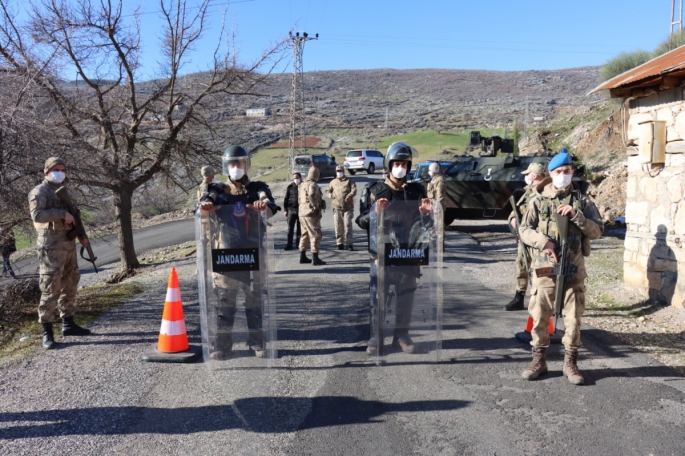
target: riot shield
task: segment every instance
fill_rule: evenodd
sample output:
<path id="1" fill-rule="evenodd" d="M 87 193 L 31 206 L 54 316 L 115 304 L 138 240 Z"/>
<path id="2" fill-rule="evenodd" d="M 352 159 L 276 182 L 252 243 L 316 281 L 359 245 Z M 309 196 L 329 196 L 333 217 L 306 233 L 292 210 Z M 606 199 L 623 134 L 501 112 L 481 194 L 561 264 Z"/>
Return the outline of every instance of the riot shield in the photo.
<path id="1" fill-rule="evenodd" d="M 196 229 L 198 281 L 203 352 L 204 360 L 211 369 L 262 365 L 271 367 L 277 357 L 276 306 L 269 293 L 272 288 L 273 254 L 273 245 L 267 220 L 269 210 L 256 211 L 242 204 L 224 205 L 207 215 L 196 214 Z"/>
<path id="2" fill-rule="evenodd" d="M 376 364 L 391 362 L 438 361 L 440 357 L 442 334 L 442 274 L 443 218 L 441 205 L 434 201 L 423 204 L 419 201 L 393 201 L 383 210 L 375 204 L 371 207 L 370 228 L 371 276 L 370 296 L 371 302 L 371 336 L 370 345 L 376 344 Z"/>

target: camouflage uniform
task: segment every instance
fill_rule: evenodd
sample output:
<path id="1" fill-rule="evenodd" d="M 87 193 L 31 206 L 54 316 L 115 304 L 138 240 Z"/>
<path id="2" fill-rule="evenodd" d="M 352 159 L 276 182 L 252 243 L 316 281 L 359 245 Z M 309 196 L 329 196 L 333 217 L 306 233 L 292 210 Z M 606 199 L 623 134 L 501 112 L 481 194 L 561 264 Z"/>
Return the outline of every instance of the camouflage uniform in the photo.
<path id="1" fill-rule="evenodd" d="M 535 254 L 532 264 L 533 278 L 529 311 L 534 321 L 531 345 L 535 348 L 545 348 L 549 346 L 548 323 L 553 314 L 555 291 L 555 277 L 547 272 L 554 264 L 553 258 L 541 252 L 548 240 L 559 242 L 555 214 L 558 207 L 563 204 L 570 204 L 576 211 L 576 215 L 570 219 L 569 230 L 569 240 L 572 244 L 570 262 L 579 269 L 571 281 L 565 284 L 564 315 L 565 335 L 562 342 L 567 352 L 576 352 L 581 345 L 580 335 L 581 319 L 585 309 L 585 279 L 587 275 L 585 267 L 584 254 L 589 255 L 589 241 L 599 238 L 603 232 L 601 217 L 594 203 L 573 184 L 560 191 L 551 183 L 551 179 L 547 179 L 537 186 L 538 195 L 534 196 L 528 204 L 526 213 L 523 218 L 520 232 L 522 240 L 533 249 Z"/>
<path id="2" fill-rule="evenodd" d="M 311 167 L 308 173 L 306 180 L 299 185 L 298 192 L 298 197 L 299 207 L 298 214 L 302 230 L 302 235 L 300 240 L 299 249 L 301 253 L 307 251 L 307 245 L 311 243 L 311 250 L 313 254 L 318 254 L 322 239 L 321 221 L 322 215 L 322 209 L 325 208 L 321 190 L 317 183 L 320 173 L 315 167 Z"/>
<path id="3" fill-rule="evenodd" d="M 80 275 L 78 268 L 75 241 L 68 239 L 67 234 L 74 226 L 64 222 L 67 211 L 66 206 L 55 192 L 61 185 L 53 184 L 46 179 L 39 185 L 32 189 L 28 196 L 31 218 L 37 233 L 37 246 L 39 261 L 39 286 L 42 294 L 38 308 L 39 323 L 51 323 L 55 321 L 55 309 L 59 309 L 61 319 L 71 317 L 75 314 L 74 304 Z M 70 193 L 73 202 L 73 197 Z"/>
<path id="4" fill-rule="evenodd" d="M 529 271 L 526 267 L 525 254 L 526 249 L 528 255 L 529 261 L 532 257 L 532 249 L 523 243 L 519 241 L 516 261 L 517 283 L 517 292 L 525 293 L 528 287 L 529 279 Z M 516 204 L 519 210 L 521 217 L 521 221 L 524 218 L 529 201 L 537 194 L 537 190 L 535 188 L 535 184 L 527 186 L 525 192 L 521 197 Z M 508 219 L 509 225 L 511 228 L 511 223 L 515 218 L 515 213 L 513 210 Z"/>
<path id="5" fill-rule="evenodd" d="M 353 237 L 352 233 L 353 225 L 354 198 L 357 192 L 355 182 L 346 177 L 333 179 L 329 185 L 327 191 L 328 196 L 332 199 L 332 203 L 336 240 L 337 246 L 353 246 Z M 349 201 L 345 200 L 349 197 Z"/>
<path id="6" fill-rule="evenodd" d="M 435 174 L 429 182 L 427 186 L 427 197 L 432 200 L 439 202 L 442 207 L 443 213 L 445 208 L 445 182 L 443 174 Z"/>

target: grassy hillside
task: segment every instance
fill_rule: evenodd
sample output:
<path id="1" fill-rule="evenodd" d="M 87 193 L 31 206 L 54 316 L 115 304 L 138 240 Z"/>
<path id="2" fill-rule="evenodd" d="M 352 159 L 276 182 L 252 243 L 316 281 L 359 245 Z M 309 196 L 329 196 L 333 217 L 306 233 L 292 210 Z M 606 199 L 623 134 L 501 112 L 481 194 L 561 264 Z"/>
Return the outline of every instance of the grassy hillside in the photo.
<path id="1" fill-rule="evenodd" d="M 463 153 L 470 136 L 470 131 L 447 131 L 421 130 L 405 134 L 378 138 L 375 141 L 371 139 L 358 138 L 352 143 L 345 147 L 335 143 L 329 148 L 324 150 L 318 149 L 310 151 L 314 153 L 325 153 L 335 156 L 338 163 L 343 163 L 347 150 L 358 148 L 376 148 L 384 153 L 390 144 L 396 141 L 403 141 L 415 147 L 419 152 L 419 161 L 433 159 L 450 160 L 453 155 Z M 258 150 L 251 155 L 252 170 L 250 174 L 266 182 L 271 182 L 287 180 L 289 176 L 286 164 L 289 149 L 277 149 L 263 148 Z M 512 133 L 499 129 L 482 128 L 478 130 L 485 136 L 496 134 L 504 135 Z"/>

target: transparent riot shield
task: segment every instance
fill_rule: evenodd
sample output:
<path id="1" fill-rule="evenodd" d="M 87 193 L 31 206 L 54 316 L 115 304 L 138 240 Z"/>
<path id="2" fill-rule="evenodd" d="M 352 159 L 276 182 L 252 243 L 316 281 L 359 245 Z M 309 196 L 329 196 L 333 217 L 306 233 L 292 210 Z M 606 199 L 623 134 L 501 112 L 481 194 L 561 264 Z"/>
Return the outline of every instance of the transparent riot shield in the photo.
<path id="1" fill-rule="evenodd" d="M 406 201 L 392 201 L 385 209 L 376 204 L 371 208 L 370 227 L 371 277 L 370 295 L 371 305 L 371 336 L 370 345 L 376 344 L 376 363 L 388 362 L 439 361 L 442 342 L 442 274 L 443 216 L 440 204 L 436 202 Z"/>
<path id="2" fill-rule="evenodd" d="M 267 221 L 269 209 L 260 212 L 241 204 L 225 205 L 207 215 L 196 214 L 196 229 L 198 281 L 203 352 L 204 359 L 211 369 L 253 366 L 272 366 L 277 356 L 277 327 L 276 306 L 269 293 L 272 288 L 273 254 L 273 245 Z"/>

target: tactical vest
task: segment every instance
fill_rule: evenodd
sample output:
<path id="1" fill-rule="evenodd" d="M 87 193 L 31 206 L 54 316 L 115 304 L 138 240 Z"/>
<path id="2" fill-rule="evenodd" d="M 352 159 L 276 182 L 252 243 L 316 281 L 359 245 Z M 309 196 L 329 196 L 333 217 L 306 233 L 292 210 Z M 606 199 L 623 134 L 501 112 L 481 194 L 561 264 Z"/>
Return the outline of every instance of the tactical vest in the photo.
<path id="1" fill-rule="evenodd" d="M 556 214 L 557 208 L 561 205 L 571 205 L 575 211 L 583 212 L 585 208 L 582 201 L 576 191 L 572 191 L 568 196 L 562 199 L 541 197 L 540 209 L 538 227 L 538 231 L 559 242 L 559 236 L 556 219 Z M 570 222 L 568 233 L 568 242 L 570 242 L 573 253 L 577 253 L 581 251 L 585 257 L 590 256 L 590 240 L 584 237 L 581 230 L 574 224 Z"/>
<path id="2" fill-rule="evenodd" d="M 408 184 L 400 190 L 394 190 L 383 182 L 377 182 L 368 187 L 367 202 L 366 202 L 368 208 L 371 203 L 369 194 L 373 194 L 374 198 L 374 201 L 384 198 L 390 201 L 401 200 L 407 201 L 418 200 L 425 197 L 425 189 L 421 184 L 415 183 L 410 183 Z"/>
<path id="3" fill-rule="evenodd" d="M 245 204 L 251 204 L 259 200 L 259 193 L 264 192 L 267 196 L 271 196 L 267 186 L 263 182 L 257 181 L 250 181 L 247 185 L 243 186 L 244 192 L 240 194 L 235 195 L 224 190 L 223 184 L 210 184 L 209 189 L 210 193 L 213 185 L 221 185 L 221 192 L 217 197 L 215 203 L 219 205 L 238 204 L 238 203 Z"/>

